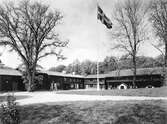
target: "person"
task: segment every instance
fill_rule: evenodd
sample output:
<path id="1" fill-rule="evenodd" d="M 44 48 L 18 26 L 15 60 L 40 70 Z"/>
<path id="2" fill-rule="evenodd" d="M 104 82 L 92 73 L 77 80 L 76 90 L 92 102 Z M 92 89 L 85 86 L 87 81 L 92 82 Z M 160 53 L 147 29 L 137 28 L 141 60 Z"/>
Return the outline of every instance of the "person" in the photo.
<path id="1" fill-rule="evenodd" d="M 58 84 L 54 83 L 54 90 L 57 91 L 57 85 Z"/>
<path id="2" fill-rule="evenodd" d="M 54 89 L 54 81 L 51 82 L 50 90 L 53 91 Z"/>

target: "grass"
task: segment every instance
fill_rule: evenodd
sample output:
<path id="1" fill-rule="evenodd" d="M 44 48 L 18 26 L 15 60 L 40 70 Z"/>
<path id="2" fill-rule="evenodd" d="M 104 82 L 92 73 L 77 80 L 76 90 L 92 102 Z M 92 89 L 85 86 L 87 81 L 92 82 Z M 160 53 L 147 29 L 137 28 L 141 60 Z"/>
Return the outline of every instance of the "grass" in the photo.
<path id="1" fill-rule="evenodd" d="M 13 96 L 17 99 L 15 100 L 24 99 L 29 97 L 31 96 L 21 95 L 15 95 Z M 7 96 L 0 96 L 0 103 L 4 101 L 5 101 Z"/>
<path id="2" fill-rule="evenodd" d="M 152 101 L 99 101 L 71 102 L 54 103 L 40 104 L 36 104 L 32 105 L 22 106 L 19 107 L 21 118 L 21 124 L 167 124 L 167 101 L 163 100 L 156 100 Z M 60 93 L 74 94 L 107 95 L 128 95 L 133 96 L 131 95 L 144 96 L 165 96 L 167 88 L 165 87 L 161 87 L 163 88 L 145 89 L 140 89 L 118 90 L 108 90 L 97 92 L 99 91 L 62 91 L 57 93 Z M 27 96 L 23 96 L 15 95 L 16 99 L 21 99 L 29 97 Z M 0 96 L 0 99 L 4 99 L 4 96 Z"/>
<path id="3" fill-rule="evenodd" d="M 101 102 L 80 102 L 58 103 L 48 103 L 47 105 L 41 104 L 42 105 L 37 105 L 21 106 L 20 110 L 21 114 L 21 124 L 166 124 L 167 122 L 167 101 L 142 101 L 140 102 L 136 101 L 116 102 L 108 101 L 105 101 Z"/>
<path id="4" fill-rule="evenodd" d="M 159 88 L 146 88 L 134 89 L 120 90 L 116 89 L 108 90 L 95 91 L 97 90 L 91 91 L 91 90 L 79 91 L 75 90 L 77 91 L 72 90 L 74 91 L 59 91 L 56 93 L 61 94 L 71 94 L 86 95 L 103 95 L 118 96 L 142 96 L 157 97 L 167 97 L 167 87 L 163 87 Z"/>

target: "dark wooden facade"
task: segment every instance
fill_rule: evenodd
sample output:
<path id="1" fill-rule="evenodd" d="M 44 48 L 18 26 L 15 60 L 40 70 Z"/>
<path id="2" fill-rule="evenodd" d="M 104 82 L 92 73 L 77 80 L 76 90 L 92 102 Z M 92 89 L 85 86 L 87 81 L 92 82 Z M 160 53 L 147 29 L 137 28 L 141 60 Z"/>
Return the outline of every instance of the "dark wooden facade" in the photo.
<path id="1" fill-rule="evenodd" d="M 18 91 L 16 90 L 21 91 L 25 90 L 25 87 L 23 83 L 21 82 L 23 82 L 20 76 L 6 75 L 0 75 L 0 91 Z"/>
<path id="2" fill-rule="evenodd" d="M 84 80 L 84 84 L 86 89 L 93 89 L 97 87 L 97 78 L 85 78 Z M 105 78 L 99 78 L 100 89 L 105 89 Z"/>
<path id="3" fill-rule="evenodd" d="M 58 90 L 60 89 L 61 90 L 76 89 L 84 89 L 84 80 L 83 78 L 73 77 L 59 76 L 48 75 L 48 80 L 51 87 L 51 84 L 55 84 L 55 82 Z"/>
<path id="4" fill-rule="evenodd" d="M 136 80 L 135 82 L 136 88 L 145 88 L 149 86 L 155 87 L 159 87 L 163 85 L 163 79 L 161 75 L 138 75 L 136 76 Z M 127 88 L 132 88 L 133 84 L 132 85 L 133 80 L 133 76 L 121 76 L 119 77 L 106 77 L 105 79 L 105 83 L 106 89 L 110 89 L 117 88 L 119 85 L 124 84 L 125 84 L 129 87 Z"/>
<path id="5" fill-rule="evenodd" d="M 35 81 L 36 87 L 35 85 L 35 90 L 50 90 L 50 84 L 48 82 L 48 75 L 44 73 L 38 73 L 37 72 Z"/>
<path id="6" fill-rule="evenodd" d="M 24 86 L 23 81 L 21 77 L 22 74 L 18 71 L 10 68 L 0 68 L 0 91 L 14 91 L 12 90 L 18 91 L 16 90 L 20 91 L 25 90 L 25 84 Z"/>
<path id="7" fill-rule="evenodd" d="M 84 78 L 81 76 L 66 74 L 56 72 L 52 72 L 47 71 L 39 73 L 38 74 L 38 78 L 39 76 L 38 80 L 41 76 L 41 79 L 44 79 L 39 81 L 41 81 L 40 86 L 39 88 L 38 86 L 38 90 L 61 90 L 76 89 L 84 89 Z"/>
<path id="8" fill-rule="evenodd" d="M 47 73 L 41 72 L 40 72 L 36 74 L 35 83 L 35 90 L 54 90 L 51 86 L 56 84 L 56 90 L 62 90 L 75 89 L 84 89 L 84 78 L 81 76 L 65 74 L 54 72 Z M 11 69 L 0 69 L 0 91 L 25 91 L 25 85 L 23 82 L 22 75 L 19 71 Z"/>
<path id="9" fill-rule="evenodd" d="M 35 90 L 62 90 L 75 89 L 96 88 L 97 86 L 97 76 L 95 75 L 89 75 L 85 77 L 79 75 L 63 74 L 63 73 L 44 71 L 46 72 L 40 72 L 36 74 L 36 78 L 35 83 L 36 85 Z M 128 88 L 132 88 L 133 76 L 133 74 L 131 70 L 120 70 L 118 71 L 114 71 L 110 73 L 106 74 L 101 74 L 99 75 L 100 87 L 102 89 L 111 89 L 118 88 L 119 85 L 125 84 Z M 25 90 L 25 85 L 23 84 L 22 75 L 19 71 L 10 69 L 0 69 L 0 91 L 10 91 L 14 90 L 17 91 L 21 91 Z M 153 69 L 147 68 L 149 69 L 138 69 L 137 72 L 136 80 L 135 85 L 136 83 L 137 88 L 144 88 L 149 86 L 158 87 L 162 86 L 163 84 L 163 78 L 161 74 L 162 74 L 160 69 Z"/>
<path id="10" fill-rule="evenodd" d="M 124 70 L 119 70 L 113 71 L 107 74 L 100 74 L 99 77 L 100 82 L 103 82 L 99 84 L 103 85 L 104 83 L 105 89 L 113 89 L 117 88 L 121 85 L 123 84 L 127 86 L 127 88 L 132 88 L 133 80 L 133 74 L 132 70 L 128 69 Z M 158 87 L 163 86 L 163 79 L 162 72 L 162 68 L 140 68 L 142 69 L 137 69 L 137 73 L 135 85 L 136 85 L 136 88 L 155 87 Z M 85 87 L 87 88 L 93 87 L 96 88 L 97 86 L 97 76 L 95 75 L 87 75 L 89 76 L 85 77 L 85 85 L 89 85 Z"/>

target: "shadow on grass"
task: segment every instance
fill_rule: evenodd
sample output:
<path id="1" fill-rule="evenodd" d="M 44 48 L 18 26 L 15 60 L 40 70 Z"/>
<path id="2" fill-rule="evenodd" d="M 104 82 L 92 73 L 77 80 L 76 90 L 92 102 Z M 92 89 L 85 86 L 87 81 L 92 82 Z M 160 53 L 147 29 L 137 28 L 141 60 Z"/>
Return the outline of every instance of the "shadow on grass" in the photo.
<path id="1" fill-rule="evenodd" d="M 45 124 L 67 124 L 65 123 L 72 124 L 77 124 L 75 123 L 83 124 L 87 124 L 82 120 L 82 116 L 79 115 L 74 111 L 70 108 L 65 105 L 57 105 L 53 106 L 43 105 L 40 105 L 36 106 L 30 106 L 22 107 L 21 110 L 21 116 L 22 114 L 21 120 L 22 118 L 22 124 L 38 124 L 36 123 Z"/>
<path id="2" fill-rule="evenodd" d="M 132 89 L 120 90 L 116 89 L 108 90 L 95 91 L 97 90 L 90 91 L 92 90 L 78 91 L 79 90 L 73 91 L 58 91 L 57 94 L 70 94 L 85 95 L 99 95 L 106 96 L 104 95 L 115 96 L 142 96 L 157 97 L 166 97 L 167 95 L 167 87 L 162 87 L 158 88 L 146 88 Z"/>
<path id="3" fill-rule="evenodd" d="M 36 123 L 45 124 L 166 124 L 167 120 L 167 111 L 163 107 L 157 104 L 161 102 L 158 102 L 155 104 L 150 103 L 152 102 L 138 103 L 132 103 L 116 102 L 107 101 L 103 102 L 76 102 L 68 104 L 52 105 L 39 105 L 23 106 L 19 109 L 21 109 L 21 116 L 22 124 L 38 124 Z"/>
<path id="4" fill-rule="evenodd" d="M 13 96 L 17 99 L 15 100 L 25 99 L 30 97 L 32 96 L 22 95 L 15 95 Z M 0 96 L 0 102 L 1 102 L 5 101 L 7 96 L 6 95 L 4 96 Z"/>

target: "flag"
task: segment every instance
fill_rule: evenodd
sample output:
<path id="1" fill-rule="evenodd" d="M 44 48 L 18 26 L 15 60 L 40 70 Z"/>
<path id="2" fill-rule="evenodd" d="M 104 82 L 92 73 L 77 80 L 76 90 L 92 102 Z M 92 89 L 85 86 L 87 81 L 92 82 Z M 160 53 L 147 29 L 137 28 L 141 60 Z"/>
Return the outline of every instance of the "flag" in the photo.
<path id="1" fill-rule="evenodd" d="M 108 18 L 100 7 L 101 6 L 97 5 L 97 19 L 98 19 L 109 29 L 113 28 L 112 27 L 112 23 L 109 18 Z"/>

